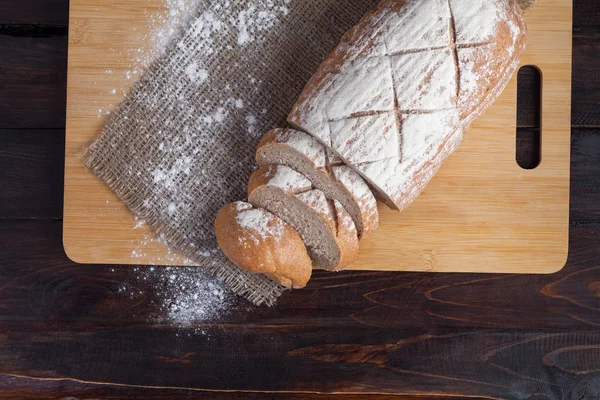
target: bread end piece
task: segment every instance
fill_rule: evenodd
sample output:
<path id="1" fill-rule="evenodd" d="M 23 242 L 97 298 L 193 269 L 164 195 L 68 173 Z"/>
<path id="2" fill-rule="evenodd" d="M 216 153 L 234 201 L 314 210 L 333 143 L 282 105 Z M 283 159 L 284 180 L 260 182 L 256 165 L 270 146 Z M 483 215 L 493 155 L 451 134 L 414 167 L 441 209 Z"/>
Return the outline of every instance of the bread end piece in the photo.
<path id="1" fill-rule="evenodd" d="M 255 208 L 250 204 L 242 202 L 237 202 L 225 206 L 219 213 L 214 223 L 218 242 L 224 254 L 235 264 L 241 268 L 256 273 L 261 273 L 289 288 L 304 288 L 312 275 L 312 264 L 302 240 L 298 233 L 283 221 L 274 215 L 262 209 Z"/>

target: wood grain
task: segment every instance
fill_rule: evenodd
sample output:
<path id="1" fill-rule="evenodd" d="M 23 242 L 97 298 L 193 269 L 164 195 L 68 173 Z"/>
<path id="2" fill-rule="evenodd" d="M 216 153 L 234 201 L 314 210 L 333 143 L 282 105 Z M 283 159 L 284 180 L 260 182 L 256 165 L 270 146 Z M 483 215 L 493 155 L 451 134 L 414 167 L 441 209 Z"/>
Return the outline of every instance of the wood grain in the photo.
<path id="1" fill-rule="evenodd" d="M 0 108 L 0 123 L 5 122 L 4 128 L 18 128 L 24 125 L 35 128 L 63 128 L 65 122 L 64 109 L 60 107 L 44 107 L 35 103 L 42 101 L 46 104 L 57 105 L 65 101 L 65 92 L 66 78 L 65 63 L 67 43 L 66 38 L 66 30 L 60 26 L 6 25 L 0 28 L 1 45 L 3 57 L 0 61 L 0 93 L 5 101 L 11 100 L 9 107 Z M 600 14 L 597 10 L 598 5 L 594 0 L 580 1 L 574 3 L 573 78 L 573 91 L 578 95 L 573 99 L 572 120 L 578 128 L 587 128 L 600 127 L 600 115 L 597 108 L 600 97 L 600 77 L 592 66 L 600 56 L 600 37 L 599 28 Z M 525 105 L 518 112 L 519 127 L 531 128 L 531 119 L 535 118 L 535 110 Z M 25 21 L 33 15 L 28 8 L 11 8 L 16 21 Z M 23 101 L 15 101 L 15 92 L 20 96 L 27 96 Z M 46 34 L 52 36 L 44 38 L 32 37 Z M 67 20 L 68 16 L 66 12 L 61 18 Z M 0 16 L 9 15 L 4 12 L 0 12 Z M 33 117 L 37 121 L 27 121 Z M 525 74 L 524 79 L 532 78 Z M 23 1 L 18 4 L 29 4 Z M 100 105 L 106 107 L 110 103 Z M 8 87 L 4 81 L 9 81 Z"/>
<path id="2" fill-rule="evenodd" d="M 139 285 L 133 267 L 83 266 L 69 261 L 61 247 L 62 221 L 53 219 L 61 206 L 52 186 L 61 185 L 59 150 L 65 133 L 59 130 L 33 131 L 20 130 L 23 121 L 12 119 L 16 125 L 1 133 L 0 184 L 11 186 L 10 202 L 0 197 L 0 399 L 126 398 L 289 399 L 389 400 L 403 398 L 399 393 L 418 393 L 427 398 L 441 392 L 457 397 L 438 396 L 434 399 L 458 398 L 547 399 L 597 399 L 600 395 L 598 328 L 600 321 L 600 130 L 574 129 L 572 134 L 570 255 L 566 268 L 553 276 L 347 272 L 340 274 L 317 272 L 308 290 L 286 294 L 275 309 L 236 309 L 220 320 L 207 321 L 187 328 L 156 320 L 157 310 L 150 300 L 156 293 L 156 282 Z M 48 55 L 64 46 L 59 40 L 38 39 L 23 41 L 21 36 L 1 36 L 5 48 L 24 47 L 9 62 L 21 65 L 42 65 L 41 69 L 15 75 L 8 85 L 23 87 L 30 101 L 51 104 L 52 109 L 23 109 L 27 101 L 7 101 L 8 108 L 0 107 L 0 124 L 13 114 L 23 115 L 28 112 L 39 128 L 55 128 L 65 104 L 53 101 L 56 92 L 39 83 L 48 75 L 65 76 L 57 63 L 47 63 Z M 575 0 L 573 117 L 599 109 L 599 73 L 589 65 L 600 56 L 600 4 L 595 0 Z M 138 297 L 124 296 L 119 288 L 142 291 Z M 36 11 L 16 7 L 23 21 Z M 209 337 L 193 334 L 195 328 L 207 326 Z M 331 394 L 337 390 L 357 389 L 361 394 Z M 167 384 L 204 390 L 156 388 Z M 209 390 L 224 387 L 241 388 L 241 392 Z M 8 79 L 0 71 L 0 95 Z M 588 128 L 600 123 L 597 117 L 590 117 Z M 13 203 L 22 204 L 22 212 Z"/>
<path id="3" fill-rule="evenodd" d="M 5 58 L 0 61 L 0 76 L 10 81 L 8 87 L 0 86 L 0 91 L 5 99 L 14 99 L 15 91 L 27 87 L 25 91 L 18 92 L 20 96 L 27 95 L 27 100 L 0 110 L 0 121 L 7 121 L 4 127 L 16 128 L 28 123 L 30 118 L 35 117 L 35 122 L 26 126 L 41 128 L 63 128 L 65 119 L 64 111 L 56 107 L 46 108 L 36 106 L 36 102 L 44 100 L 48 104 L 60 104 L 65 98 L 66 73 L 65 69 L 66 45 L 66 30 L 33 25 L 9 26 L 11 34 L 4 34 L 0 31 L 1 41 Z M 590 66 L 600 55 L 600 37 L 595 28 L 581 28 L 576 19 L 575 32 L 581 32 L 586 29 L 586 33 L 576 33 L 574 39 L 573 84 L 574 90 L 578 95 L 573 100 L 573 122 L 580 128 L 600 127 L 600 117 L 597 113 L 596 105 L 600 96 L 600 78 Z M 518 111 L 518 128 L 530 128 L 535 117 L 535 111 L 527 101 Z M 13 108 L 24 107 L 30 111 L 28 115 L 18 109 L 18 117 L 7 112 Z M 53 36 L 42 38 L 33 38 L 27 35 L 36 36 L 48 34 Z M 528 74 L 523 74 L 523 79 L 528 82 L 532 77 Z M 600 14 L 596 14 L 596 20 L 600 20 Z M 43 83 L 51 77 L 51 82 Z M 105 107 L 109 104 L 98 103 Z"/>
<path id="4" fill-rule="evenodd" d="M 100 398 L 106 400 L 127 398 L 139 400 L 152 399 L 166 399 L 175 400 L 192 398 L 197 399 L 224 400 L 360 400 L 428 400 L 432 397 L 376 394 L 345 394 L 298 393 L 282 392 L 273 393 L 265 392 L 239 392 L 227 391 L 221 392 L 179 389 L 161 389 L 112 385 L 108 383 L 96 383 L 92 384 L 67 380 L 48 380 L 10 376 L 0 376 L 0 387 L 6 386 L 7 389 L 0 393 L 0 400 L 22 400 L 27 399 L 42 400 L 72 398 Z M 457 400 L 463 398 L 456 396 L 437 396 L 433 400 Z M 471 400 L 485 399 L 480 397 L 475 397 Z"/>
<path id="5" fill-rule="evenodd" d="M 528 329 L 547 330 L 594 329 L 599 322 L 597 282 L 600 278 L 600 223 L 587 224 L 573 224 L 571 228 L 571 255 L 566 269 L 555 275 L 494 275 L 358 272 L 330 273 L 317 271 L 306 290 L 294 291 L 283 296 L 276 308 L 254 308 L 248 313 L 244 301 L 232 313 L 206 322 L 211 326 L 260 326 L 267 328 L 280 325 L 291 326 L 336 326 L 357 325 L 399 329 Z M 134 266 L 121 267 L 75 264 L 66 257 L 60 246 L 61 221 L 30 220 L 26 221 L 1 221 L 0 237 L 7 245 L 0 257 L 0 308 L 5 330 L 11 321 L 32 328 L 39 323 L 65 323 L 64 329 L 81 329 L 94 326 L 156 326 L 156 307 L 152 301 L 160 295 L 160 277 L 154 282 L 140 282 Z"/>
<path id="6" fill-rule="evenodd" d="M 571 220 L 575 223 L 597 223 L 600 219 L 600 178 L 600 171 L 596 170 L 596 166 L 600 166 L 600 130 L 592 130 L 588 131 L 574 130 L 572 137 L 572 164 L 571 169 L 572 173 L 571 182 Z"/>
<path id="7" fill-rule="evenodd" d="M 4 144 L 0 148 L 0 191 L 2 195 L 0 199 L 0 219 L 7 218 L 62 218 L 64 139 L 64 130 L 0 130 L 0 143 Z"/>
<path id="8" fill-rule="evenodd" d="M 258 329 L 225 329 L 226 335 L 206 341 L 200 338 L 186 341 L 187 347 L 165 348 L 173 333 L 165 330 L 155 330 L 151 336 L 149 331 L 141 329 L 113 329 L 89 333 L 77 332 L 66 335 L 53 328 L 44 333 L 27 332 L 0 342 L 0 350 L 8 361 L 0 369 L 9 368 L 21 377 L 23 368 L 39 378 L 64 379 L 66 375 L 88 384 L 103 382 L 124 386 L 133 380 L 143 387 L 215 390 L 341 394 L 370 393 L 435 396 L 443 396 L 458 393 L 464 396 L 519 399 L 527 398 L 550 399 L 573 398 L 595 398 L 599 389 L 599 374 L 595 369 L 600 361 L 600 354 L 593 345 L 600 340 L 600 334 L 591 330 L 559 333 L 502 331 L 482 332 L 457 331 L 437 334 L 364 328 L 344 327 L 344 330 L 328 328 L 316 329 L 280 330 L 280 335 L 295 335 L 296 343 L 277 340 L 276 335 L 268 334 L 268 346 L 256 339 L 265 333 Z M 14 355 L 27 351 L 55 356 L 43 371 L 37 370 L 31 359 L 19 359 Z M 189 362 L 183 365 L 159 361 L 163 357 L 179 357 L 188 353 Z M 248 343 L 238 352 L 219 355 L 220 350 L 236 343 Z M 327 344 L 322 341 L 324 335 L 330 336 Z M 126 357 L 133 351 L 138 357 Z M 49 343 L 48 336 L 57 338 Z M 81 363 L 86 357 L 90 363 Z"/>
<path id="9" fill-rule="evenodd" d="M 7 24 L 27 24 L 59 26 L 66 26 L 68 23 L 69 0 L 3 0 L 0 4 L 0 25 Z"/>
<path id="10" fill-rule="evenodd" d="M 62 194 L 64 143 L 64 130 L 0 130 L 0 140 L 6 145 L 0 151 L 0 189 L 5 194 L 0 200 L 0 218 L 41 218 L 50 219 L 62 217 Z M 574 129 L 572 133 L 571 146 L 571 210 L 570 217 L 572 223 L 600 223 L 600 204 L 597 200 L 600 196 L 600 129 Z M 528 153 L 522 153 L 524 162 L 531 162 L 533 155 Z M 524 130 L 523 134 L 533 134 L 529 130 Z M 527 136 L 521 139 L 527 141 Z"/>
<path id="11" fill-rule="evenodd" d="M 0 277 L 0 314 L 3 322 L 0 331 L 0 375 L 30 376 L 47 379 L 74 379 L 93 388 L 98 383 L 164 388 L 168 387 L 210 390 L 283 391 L 314 393 L 371 393 L 481 396 L 496 398 L 528 398 L 553 399 L 597 390 L 600 353 L 598 286 L 600 279 L 600 224 L 574 224 L 571 228 L 571 254 L 567 268 L 555 275 L 498 275 L 350 272 L 339 274 L 318 272 L 306 290 L 289 292 L 274 309 L 240 307 L 221 317 L 185 326 L 157 323 L 151 299 L 157 283 L 137 284 L 133 267 L 85 266 L 73 264 L 60 250 L 60 221 L 7 221 L 0 223 L 0 241 L 12 244 L 0 257 L 3 272 Z"/>
<path id="12" fill-rule="evenodd" d="M 0 34 L 0 97 L 0 129 L 30 128 L 59 129 L 64 127 L 65 121 L 64 105 L 66 97 L 65 85 L 66 79 L 67 47 L 67 38 L 63 34 L 44 37 L 25 37 Z"/>
<path id="13" fill-rule="evenodd" d="M 600 28 L 600 4 L 595 0 L 578 0 L 573 3 L 574 30 L 576 34 L 583 29 L 592 28 Z"/>
<path id="14" fill-rule="evenodd" d="M 582 78 L 574 80 L 573 85 L 573 90 L 580 94 L 573 103 L 572 125 L 575 127 L 596 127 L 600 126 L 600 111 L 598 107 L 598 99 L 600 91 L 600 78 L 598 73 L 598 69 L 594 66 L 600 58 L 600 29 L 597 27 L 580 29 L 574 35 L 573 41 L 578 50 L 578 57 L 573 58 L 573 74 Z M 583 78 L 588 76 L 596 78 Z"/>
<path id="15" fill-rule="evenodd" d="M 542 97 L 543 161 L 535 170 L 522 170 L 515 161 L 516 109 L 516 78 L 512 81 L 501 97 L 468 132 L 461 147 L 446 163 L 425 191 L 408 210 L 400 214 L 381 206 L 381 223 L 378 231 L 361 243 L 361 256 L 351 269 L 393 271 L 551 273 L 563 268 L 567 256 L 569 181 L 570 102 L 571 86 L 571 0 L 545 0 L 542 7 L 535 7 L 526 14 L 529 32 L 528 45 L 521 65 L 536 65 L 544 75 Z M 136 247 L 149 233 L 144 230 L 134 230 L 132 216 L 105 185 L 84 168 L 81 159 L 82 148 L 95 138 L 102 122 L 93 104 L 111 99 L 109 81 L 101 76 L 111 64 L 115 72 L 121 72 L 125 61 L 114 58 L 114 46 L 138 47 L 146 26 L 134 7 L 112 0 L 121 10 L 117 16 L 110 2 L 95 5 L 87 1 L 73 1 L 71 10 L 70 67 L 66 154 L 64 223 L 63 240 L 68 256 L 80 263 L 153 264 L 158 259 L 164 260 L 167 249 L 159 242 L 146 246 L 143 255 L 130 256 Z M 89 18 L 91 10 L 111 17 L 94 20 Z M 132 20 L 127 25 L 120 22 L 121 14 Z M 182 261 L 174 258 L 165 262 L 176 265 Z M 97 87 L 90 89 L 89 80 L 97 81 Z M 118 37 L 121 42 L 115 43 L 110 40 Z M 117 206 L 105 207 L 107 201 Z"/>

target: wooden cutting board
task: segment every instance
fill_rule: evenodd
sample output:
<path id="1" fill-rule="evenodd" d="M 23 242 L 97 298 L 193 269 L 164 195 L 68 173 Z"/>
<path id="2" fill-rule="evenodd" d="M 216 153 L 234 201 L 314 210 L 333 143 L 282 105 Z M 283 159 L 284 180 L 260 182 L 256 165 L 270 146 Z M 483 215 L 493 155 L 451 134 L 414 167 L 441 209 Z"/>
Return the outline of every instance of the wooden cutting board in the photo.
<path id="1" fill-rule="evenodd" d="M 399 214 L 381 206 L 381 226 L 377 233 L 362 243 L 360 260 L 352 267 L 358 270 L 513 273 L 550 273 L 560 270 L 565 264 L 568 252 L 570 143 L 572 0 L 537 0 L 537 5 L 526 14 L 529 32 L 527 51 L 521 65 L 536 65 L 542 73 L 542 103 L 541 164 L 533 170 L 523 170 L 516 164 L 516 76 L 501 97 L 471 128 L 458 151 L 449 158 L 424 192 L 408 210 Z M 83 150 L 97 135 L 111 108 L 115 108 L 135 79 L 137 59 L 151 45 L 146 38 L 152 20 L 162 13 L 162 0 L 135 1 L 115 0 L 72 0 L 70 18 L 64 224 L 63 241 L 66 253 L 73 260 L 80 263 L 181 265 L 187 263 L 158 241 L 146 227 L 140 225 L 108 187 L 85 169 L 81 158 Z"/>

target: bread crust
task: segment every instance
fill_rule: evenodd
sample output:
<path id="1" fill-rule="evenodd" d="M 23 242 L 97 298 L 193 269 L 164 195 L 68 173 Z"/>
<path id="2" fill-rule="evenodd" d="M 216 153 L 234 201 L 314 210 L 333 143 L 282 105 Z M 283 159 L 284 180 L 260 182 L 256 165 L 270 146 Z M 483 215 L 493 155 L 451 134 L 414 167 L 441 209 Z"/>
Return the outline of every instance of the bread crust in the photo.
<path id="1" fill-rule="evenodd" d="M 333 206 L 335 215 L 337 232 L 337 242 L 340 247 L 342 256 L 338 266 L 334 271 L 340 271 L 348 268 L 357 260 L 359 253 L 359 244 L 357 231 L 354 223 L 350 215 L 343 207 L 338 200 L 333 201 Z"/>
<path id="2" fill-rule="evenodd" d="M 340 252 L 340 258 L 337 264 L 327 270 L 337 271 L 342 270 L 348 267 L 356 260 L 359 250 L 359 243 L 357 231 L 355 225 L 350 216 L 337 200 L 329 202 L 326 210 L 319 209 L 302 197 L 304 194 L 312 192 L 320 192 L 311 188 L 307 188 L 304 181 L 301 178 L 298 185 L 290 185 L 284 188 L 280 184 L 274 185 L 273 180 L 281 168 L 290 168 L 278 165 L 269 165 L 256 171 L 251 175 L 248 186 L 248 196 L 251 202 L 255 193 L 266 186 L 273 186 L 283 191 L 285 195 L 292 196 L 309 206 L 311 210 L 319 216 L 329 228 L 329 232 L 335 240 Z M 337 207 L 332 204 L 337 202 Z"/>
<path id="3" fill-rule="evenodd" d="M 378 229 L 379 225 L 379 214 L 377 200 L 365 181 L 362 178 L 353 168 L 345 165 L 331 167 L 331 173 L 335 180 L 340 186 L 344 190 L 349 194 L 358 205 L 361 212 L 361 216 L 363 229 L 360 235 L 361 239 L 368 237 Z"/>
<path id="4" fill-rule="evenodd" d="M 224 254 L 236 265 L 251 272 L 264 274 L 276 281 L 289 288 L 304 288 L 312 275 L 312 263 L 301 238 L 297 232 L 283 221 L 265 210 L 255 208 L 248 203 L 238 202 L 229 204 L 220 211 L 214 223 L 218 242 Z"/>

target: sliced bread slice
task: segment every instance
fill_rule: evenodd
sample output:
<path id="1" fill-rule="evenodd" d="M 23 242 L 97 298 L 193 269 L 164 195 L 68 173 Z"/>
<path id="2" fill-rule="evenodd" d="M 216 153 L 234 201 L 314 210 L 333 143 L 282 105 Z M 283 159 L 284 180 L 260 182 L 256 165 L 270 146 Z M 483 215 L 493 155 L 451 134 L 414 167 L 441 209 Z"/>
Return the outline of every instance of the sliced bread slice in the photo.
<path id="1" fill-rule="evenodd" d="M 351 266 L 356 260 L 359 254 L 358 232 L 355 223 L 350 215 L 338 200 L 332 201 L 336 225 L 337 242 L 342 250 L 341 252 L 342 258 L 339 263 L 340 267 L 336 270 L 342 270 Z"/>
<path id="2" fill-rule="evenodd" d="M 291 129 L 276 129 L 266 133 L 261 140 L 257 150 L 256 157 L 257 164 L 262 167 L 272 164 L 284 165 L 298 171 L 308 179 L 316 189 L 321 190 L 329 200 L 338 200 L 351 216 L 356 226 L 360 238 L 365 238 L 378 228 L 379 218 L 376 199 L 366 183 L 357 172 L 350 167 L 344 165 L 342 160 L 331 152 L 327 151 L 324 146 L 311 136 L 305 133 Z"/>
<path id="3" fill-rule="evenodd" d="M 255 208 L 250 204 L 242 202 L 237 202 L 225 206 L 218 215 L 215 221 L 216 236 L 223 253 L 235 264 L 241 268 L 257 273 L 261 273 L 289 288 L 301 288 L 307 285 L 312 273 L 312 263 L 301 238 L 295 230 L 279 218 L 263 209 Z"/>
<path id="4" fill-rule="evenodd" d="M 257 170 L 251 176 L 248 189 L 249 202 L 255 206 L 265 209 L 276 215 L 296 230 L 302 238 L 314 265 L 318 268 L 329 270 L 340 270 L 345 268 L 355 261 L 358 254 L 358 238 L 356 228 L 353 221 L 338 201 L 337 210 L 335 202 L 329 201 L 322 191 L 312 188 L 309 181 L 304 176 L 288 167 L 280 165 L 270 165 Z"/>

